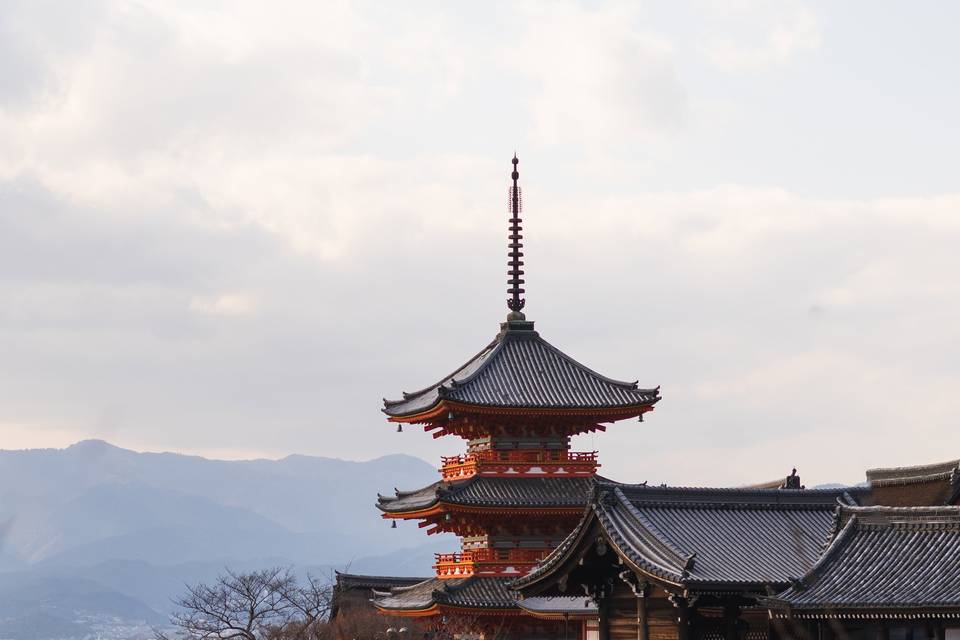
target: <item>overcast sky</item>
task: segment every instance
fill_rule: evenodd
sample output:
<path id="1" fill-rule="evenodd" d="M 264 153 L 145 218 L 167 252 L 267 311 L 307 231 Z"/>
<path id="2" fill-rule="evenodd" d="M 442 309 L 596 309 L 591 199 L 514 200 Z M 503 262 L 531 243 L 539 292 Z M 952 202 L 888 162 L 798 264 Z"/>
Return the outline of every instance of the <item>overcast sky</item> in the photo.
<path id="1" fill-rule="evenodd" d="M 381 398 L 425 386 L 459 365 L 491 340 L 506 312 L 506 197 L 511 153 L 519 153 L 527 242 L 527 313 L 545 338 L 604 375 L 662 386 L 663 400 L 643 424 L 631 420 L 574 442 L 577 449 L 600 449 L 604 475 L 627 481 L 720 484 L 766 481 L 798 467 L 805 482 L 862 481 L 865 467 L 933 462 L 960 456 L 960 282 L 960 189 L 957 184 L 960 4 L 945 2 L 525 2 L 477 3 L 49 2 L 7 0 L 0 5 L 0 447 L 62 446 L 90 436 L 140 450 L 171 450 L 223 457 L 311 454 L 362 459 L 403 451 L 434 462 L 464 445 L 408 428 L 400 435 L 380 415 Z"/>

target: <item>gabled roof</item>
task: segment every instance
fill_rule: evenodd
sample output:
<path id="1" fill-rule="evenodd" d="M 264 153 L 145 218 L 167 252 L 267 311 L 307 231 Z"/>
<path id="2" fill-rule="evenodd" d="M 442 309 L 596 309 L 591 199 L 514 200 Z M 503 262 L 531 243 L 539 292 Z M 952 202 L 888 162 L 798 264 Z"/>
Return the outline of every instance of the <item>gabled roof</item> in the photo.
<path id="1" fill-rule="evenodd" d="M 498 408 L 604 410 L 650 406 L 659 400 L 659 389 L 639 389 L 637 382 L 622 382 L 605 377 L 584 366 L 544 340 L 533 329 L 533 321 L 508 321 L 493 341 L 461 367 L 435 384 L 413 393 L 404 393 L 401 400 L 384 400 L 384 412 L 393 418 L 417 415 L 436 407 L 444 400 L 481 407 Z"/>
<path id="2" fill-rule="evenodd" d="M 865 490 L 852 488 L 820 490 L 680 488 L 625 485 L 599 481 L 584 517 L 572 534 L 533 571 L 515 582 L 514 587 L 524 591 L 533 584 L 553 581 L 593 543 L 594 533 L 605 537 L 618 555 L 642 573 L 665 584 L 694 589 L 729 588 L 759 590 L 767 585 L 787 583 L 790 576 L 800 575 L 815 563 L 830 536 L 837 500 L 855 503 Z"/>
<path id="3" fill-rule="evenodd" d="M 423 511 L 441 503 L 471 507 L 497 507 L 542 509 L 555 508 L 582 508 L 587 500 L 594 480 L 590 477 L 519 477 L 515 478 L 475 476 L 465 480 L 454 482 L 437 482 L 416 491 L 396 491 L 395 497 L 379 496 L 377 507 L 387 513 L 402 513 Z"/>
<path id="4" fill-rule="evenodd" d="M 484 577 L 470 577 L 459 579 L 444 579 L 432 578 L 412 586 L 396 588 L 375 594 L 374 603 L 378 608 L 388 611 L 406 612 L 427 611 L 439 605 L 463 608 L 484 609 L 516 609 L 516 595 L 507 587 L 512 578 Z"/>
<path id="5" fill-rule="evenodd" d="M 835 534 L 829 547 L 817 564 L 789 589 L 765 602 L 773 609 L 790 610 L 801 615 L 824 616 L 844 616 L 853 612 L 896 615 L 898 610 L 908 609 L 914 613 L 924 610 L 943 610 L 960 611 L 960 507 L 844 507 L 839 509 Z"/>

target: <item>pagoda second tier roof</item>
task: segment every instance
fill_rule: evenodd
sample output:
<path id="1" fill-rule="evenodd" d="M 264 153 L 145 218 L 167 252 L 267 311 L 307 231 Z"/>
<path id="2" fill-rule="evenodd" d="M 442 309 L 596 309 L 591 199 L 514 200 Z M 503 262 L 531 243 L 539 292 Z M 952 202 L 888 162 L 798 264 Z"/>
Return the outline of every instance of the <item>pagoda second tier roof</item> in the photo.
<path id="1" fill-rule="evenodd" d="M 659 388 L 640 389 L 637 382 L 622 382 L 605 377 L 586 367 L 544 340 L 533 328 L 533 322 L 510 320 L 492 342 L 465 364 L 439 382 L 419 391 L 404 394 L 401 400 L 384 400 L 384 413 L 395 418 L 417 416 L 437 407 L 444 401 L 480 407 L 518 409 L 597 411 L 621 410 L 652 405 L 659 400 Z"/>
<path id="2" fill-rule="evenodd" d="M 466 480 L 454 482 L 437 482 L 421 489 L 413 491 L 396 491 L 394 496 L 378 496 L 378 508 L 387 513 L 408 513 L 426 510 L 440 503 L 469 507 L 492 508 L 500 507 L 542 509 L 560 508 L 575 509 L 582 508 L 586 503 L 592 488 L 593 477 L 521 477 L 513 478 L 475 476 Z"/>
<path id="3" fill-rule="evenodd" d="M 459 608 L 495 610 L 517 609 L 516 596 L 508 587 L 513 578 L 509 577 L 469 577 L 453 579 L 429 579 L 413 586 L 394 588 L 388 591 L 375 593 L 374 603 L 378 608 L 388 611 L 416 613 L 434 611 L 439 605 Z"/>

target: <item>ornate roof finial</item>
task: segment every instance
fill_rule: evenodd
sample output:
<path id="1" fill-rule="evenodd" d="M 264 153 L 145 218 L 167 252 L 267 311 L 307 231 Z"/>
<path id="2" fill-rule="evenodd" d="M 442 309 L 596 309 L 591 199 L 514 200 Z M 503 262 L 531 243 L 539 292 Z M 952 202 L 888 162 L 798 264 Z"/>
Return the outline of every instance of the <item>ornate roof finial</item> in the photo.
<path id="1" fill-rule="evenodd" d="M 507 319 L 516 320 L 522 320 L 526 318 L 522 312 L 525 302 L 522 296 L 526 291 L 521 287 L 524 283 L 523 277 L 522 245 L 522 220 L 519 216 L 522 206 L 521 190 L 518 184 L 519 174 L 517 167 L 519 161 L 515 153 L 512 160 L 513 168 L 511 176 L 513 182 L 509 192 L 509 203 L 511 215 L 510 224 L 508 274 L 508 280 L 510 297 L 506 304 L 511 311 Z"/>

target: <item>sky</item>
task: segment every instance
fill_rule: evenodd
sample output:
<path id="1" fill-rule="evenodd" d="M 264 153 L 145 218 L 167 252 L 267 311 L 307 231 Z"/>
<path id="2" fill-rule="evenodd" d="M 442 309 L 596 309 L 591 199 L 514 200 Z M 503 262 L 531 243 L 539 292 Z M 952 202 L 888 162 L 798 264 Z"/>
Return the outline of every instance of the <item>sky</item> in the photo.
<path id="1" fill-rule="evenodd" d="M 433 383 L 485 346 L 505 317 L 507 200 L 511 155 L 519 153 L 526 239 L 527 316 L 547 340 L 604 375 L 661 387 L 663 400 L 642 424 L 631 420 L 574 441 L 575 450 L 600 449 L 603 475 L 625 481 L 726 486 L 771 480 L 797 467 L 805 483 L 860 482 L 867 467 L 918 464 L 960 457 L 957 418 L 960 413 L 960 201 L 955 158 L 960 144 L 957 3 L 751 1 L 301 3 L 6 0 L 0 6 L 0 448 L 58 447 L 99 437 L 121 446 L 232 458 L 309 454 L 359 459 L 404 452 L 432 461 L 462 450 L 462 442 L 409 428 L 399 435 L 380 413 L 381 399 Z"/>

